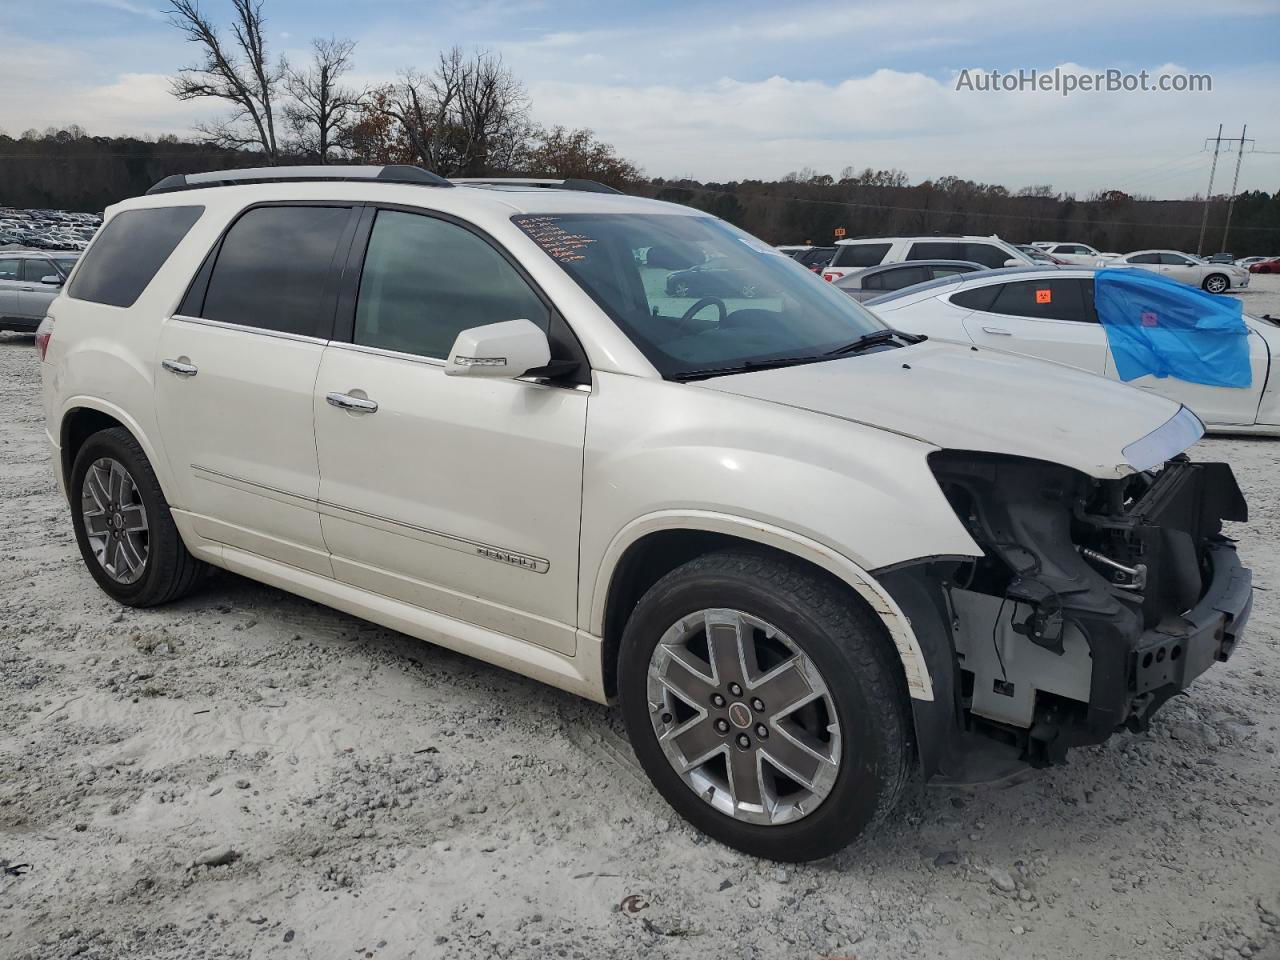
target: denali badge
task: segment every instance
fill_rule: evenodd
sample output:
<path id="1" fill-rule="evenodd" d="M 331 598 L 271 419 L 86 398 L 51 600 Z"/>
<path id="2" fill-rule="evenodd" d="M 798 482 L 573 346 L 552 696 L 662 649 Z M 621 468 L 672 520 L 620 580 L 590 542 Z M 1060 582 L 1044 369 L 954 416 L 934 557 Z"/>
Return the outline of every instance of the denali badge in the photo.
<path id="1" fill-rule="evenodd" d="M 549 568 L 549 563 L 542 559 L 509 552 L 486 546 L 475 546 L 475 554 L 493 560 L 513 565 L 538 573 L 545 573 Z"/>

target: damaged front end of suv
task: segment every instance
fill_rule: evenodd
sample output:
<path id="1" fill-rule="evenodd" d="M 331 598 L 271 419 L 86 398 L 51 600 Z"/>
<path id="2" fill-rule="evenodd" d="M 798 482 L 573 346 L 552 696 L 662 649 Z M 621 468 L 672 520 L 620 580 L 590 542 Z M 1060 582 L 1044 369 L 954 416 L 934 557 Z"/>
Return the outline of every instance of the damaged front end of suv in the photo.
<path id="1" fill-rule="evenodd" d="M 935 701 L 913 701 L 921 759 L 926 776 L 941 782 L 968 783 L 996 780 L 1020 768 L 1060 763 L 1072 746 L 1102 742 L 1119 729 L 1141 731 L 1158 708 L 1212 665 L 1229 657 L 1252 609 L 1251 575 L 1222 531 L 1223 521 L 1245 521 L 1247 507 L 1227 463 L 1195 463 L 1182 454 L 1154 468 L 1114 479 L 1096 479 L 1067 466 L 991 453 L 942 450 L 930 456 L 930 467 L 961 522 L 984 552 L 980 558 L 934 558 L 879 573 L 913 623 L 934 679 Z"/>

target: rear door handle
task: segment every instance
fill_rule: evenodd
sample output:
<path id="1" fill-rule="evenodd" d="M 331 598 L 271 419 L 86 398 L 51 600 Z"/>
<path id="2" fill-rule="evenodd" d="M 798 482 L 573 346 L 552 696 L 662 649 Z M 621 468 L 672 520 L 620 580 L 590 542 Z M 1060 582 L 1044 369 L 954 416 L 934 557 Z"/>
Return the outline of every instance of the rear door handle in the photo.
<path id="1" fill-rule="evenodd" d="M 192 377 L 196 375 L 198 371 L 197 367 L 189 363 L 171 359 L 164 359 L 162 362 L 162 367 L 170 372 L 183 377 Z"/>
<path id="2" fill-rule="evenodd" d="M 1002 336 L 1012 336 L 1011 331 L 1000 327 L 984 326 L 981 328 L 985 333 Z"/>
<path id="3" fill-rule="evenodd" d="M 326 395 L 326 399 L 329 404 L 342 409 L 360 413 L 375 413 L 379 409 L 377 402 L 367 399 L 346 394 L 333 392 Z"/>

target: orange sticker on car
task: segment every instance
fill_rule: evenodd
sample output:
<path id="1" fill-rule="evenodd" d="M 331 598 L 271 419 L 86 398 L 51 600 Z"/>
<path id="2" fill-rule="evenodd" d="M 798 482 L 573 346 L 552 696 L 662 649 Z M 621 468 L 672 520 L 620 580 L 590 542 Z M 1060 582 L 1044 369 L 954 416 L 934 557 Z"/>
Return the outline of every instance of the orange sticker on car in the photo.
<path id="1" fill-rule="evenodd" d="M 1047 289 L 1037 289 L 1035 292 L 1035 299 L 1037 304 L 1049 304 L 1052 300 L 1051 290 Z"/>

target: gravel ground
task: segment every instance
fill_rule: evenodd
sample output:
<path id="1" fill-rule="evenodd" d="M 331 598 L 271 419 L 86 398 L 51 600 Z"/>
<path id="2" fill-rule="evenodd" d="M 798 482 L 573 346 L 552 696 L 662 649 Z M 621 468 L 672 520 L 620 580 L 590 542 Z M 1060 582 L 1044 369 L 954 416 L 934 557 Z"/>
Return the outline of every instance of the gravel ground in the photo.
<path id="1" fill-rule="evenodd" d="M 37 364 L 30 337 L 0 336 L 0 816 L 0 956 L 51 960 L 64 957 L 499 957 L 896 958 L 907 956 L 1058 958 L 1280 957 L 1280 603 L 1267 588 L 1280 581 L 1280 440 L 1207 439 L 1196 454 L 1231 461 L 1251 503 L 1251 521 L 1232 529 L 1260 587 L 1249 634 L 1237 654 L 1168 706 L 1145 735 L 1120 735 L 1016 786 L 957 794 L 914 788 L 891 824 L 828 862 L 785 868 L 734 853 L 697 835 L 665 807 L 633 761 L 615 712 L 243 579 L 222 574 L 190 600 L 152 612 L 125 610 L 106 600 L 84 570 L 41 441 Z M 1280 277 L 1270 283 L 1246 296 L 1250 312 L 1280 311 Z"/>

